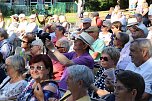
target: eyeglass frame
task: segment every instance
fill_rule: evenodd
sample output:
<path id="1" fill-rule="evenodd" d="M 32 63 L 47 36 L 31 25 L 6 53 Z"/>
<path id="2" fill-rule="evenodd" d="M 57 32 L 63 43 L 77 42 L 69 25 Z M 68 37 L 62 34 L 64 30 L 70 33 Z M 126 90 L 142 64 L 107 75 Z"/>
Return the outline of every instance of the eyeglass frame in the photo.
<path id="1" fill-rule="evenodd" d="M 29 66 L 30 71 L 31 70 L 36 70 L 34 69 L 38 70 L 42 70 L 46 67 L 43 66 Z M 33 69 L 30 68 L 32 67 Z"/>

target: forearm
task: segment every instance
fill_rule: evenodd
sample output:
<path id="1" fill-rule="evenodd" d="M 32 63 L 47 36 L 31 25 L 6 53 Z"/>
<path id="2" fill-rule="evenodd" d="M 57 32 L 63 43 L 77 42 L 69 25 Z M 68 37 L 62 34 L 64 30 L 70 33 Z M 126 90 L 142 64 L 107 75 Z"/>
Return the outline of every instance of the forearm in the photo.
<path id="1" fill-rule="evenodd" d="M 99 96 L 102 96 L 108 94 L 110 93 L 108 91 L 97 88 L 95 85 L 91 84 L 90 88 L 96 92 Z"/>
<path id="2" fill-rule="evenodd" d="M 92 58 L 95 59 L 96 59 L 99 54 L 98 52 L 94 52 L 92 55 Z"/>
<path id="3" fill-rule="evenodd" d="M 70 65 L 74 64 L 74 63 L 61 53 L 57 50 L 56 50 L 52 53 L 53 52 L 49 52 L 49 56 L 53 59 L 60 62 L 62 64 L 66 66 L 70 66 Z"/>

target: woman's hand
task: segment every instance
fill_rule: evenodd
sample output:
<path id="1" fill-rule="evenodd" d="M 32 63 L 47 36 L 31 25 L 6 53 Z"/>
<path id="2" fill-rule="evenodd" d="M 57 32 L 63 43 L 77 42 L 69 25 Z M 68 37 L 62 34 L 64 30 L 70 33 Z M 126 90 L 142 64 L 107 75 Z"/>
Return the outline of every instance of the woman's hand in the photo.
<path id="1" fill-rule="evenodd" d="M 34 89 L 34 94 L 36 98 L 40 101 L 44 101 L 44 96 L 42 87 L 41 87 L 40 83 L 37 83 L 37 84 Z"/>

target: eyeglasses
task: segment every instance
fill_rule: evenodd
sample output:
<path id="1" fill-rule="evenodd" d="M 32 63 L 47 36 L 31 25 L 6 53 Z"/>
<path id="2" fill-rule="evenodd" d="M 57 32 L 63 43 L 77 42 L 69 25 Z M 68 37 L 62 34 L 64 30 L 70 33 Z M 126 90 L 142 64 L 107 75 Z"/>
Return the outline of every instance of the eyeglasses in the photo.
<path id="1" fill-rule="evenodd" d="M 64 48 L 66 47 L 60 47 L 55 45 L 55 46 L 57 49 Z"/>
<path id="2" fill-rule="evenodd" d="M 108 61 L 108 57 L 100 57 L 100 60 L 104 59 L 102 60 L 107 61 Z"/>
<path id="3" fill-rule="evenodd" d="M 43 70 L 44 68 L 44 66 L 29 66 L 29 69 L 32 70 L 36 69 L 37 70 Z"/>

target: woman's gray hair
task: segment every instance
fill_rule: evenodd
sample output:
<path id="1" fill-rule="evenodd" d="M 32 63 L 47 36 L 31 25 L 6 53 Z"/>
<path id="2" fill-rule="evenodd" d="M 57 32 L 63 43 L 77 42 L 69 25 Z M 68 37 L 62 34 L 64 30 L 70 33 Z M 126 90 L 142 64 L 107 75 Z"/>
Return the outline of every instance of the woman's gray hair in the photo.
<path id="1" fill-rule="evenodd" d="M 91 69 L 88 69 L 90 68 L 84 65 L 71 65 L 73 66 L 69 66 L 67 69 L 68 75 L 72 76 L 73 80 L 75 83 L 79 81 L 80 80 L 84 81 L 83 82 L 83 87 L 86 88 L 90 87 L 90 86 L 94 81 L 94 74 L 93 74 Z"/>
<path id="2" fill-rule="evenodd" d="M 61 46 L 61 47 L 65 47 L 67 50 L 68 52 L 70 48 L 70 44 L 68 40 L 62 39 L 57 40 L 60 42 Z"/>
<path id="3" fill-rule="evenodd" d="M 119 60 L 120 56 L 120 54 L 119 50 L 113 47 L 105 47 L 107 48 L 103 49 L 102 54 L 104 53 L 109 55 L 112 60 L 114 61 L 115 65 L 116 65 Z"/>
<path id="4" fill-rule="evenodd" d="M 147 50 L 150 57 L 152 56 L 152 45 L 150 40 L 145 38 L 137 38 L 139 39 L 135 39 L 132 43 L 135 43 L 135 41 L 138 45 L 139 49 L 143 50 L 141 49 L 146 48 L 149 50 Z"/>
<path id="5" fill-rule="evenodd" d="M 13 56 L 8 56 L 10 57 L 6 58 L 10 60 L 10 63 L 15 70 L 18 71 L 19 74 L 23 74 L 24 73 L 26 69 L 25 68 L 25 61 L 23 57 L 19 55 L 11 55 Z"/>

